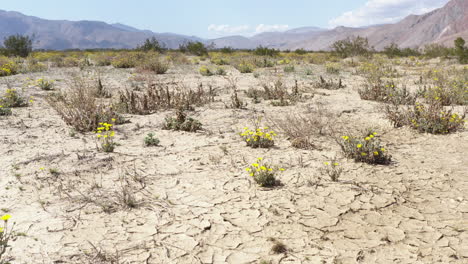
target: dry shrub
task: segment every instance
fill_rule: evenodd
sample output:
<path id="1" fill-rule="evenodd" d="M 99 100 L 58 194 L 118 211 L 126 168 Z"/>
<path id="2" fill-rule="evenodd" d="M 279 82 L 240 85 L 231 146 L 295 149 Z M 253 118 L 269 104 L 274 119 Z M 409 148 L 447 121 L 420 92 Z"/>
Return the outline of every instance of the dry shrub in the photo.
<path id="1" fill-rule="evenodd" d="M 290 113 L 281 118 L 268 118 L 291 142 L 294 148 L 307 149 L 314 148 L 313 138 L 327 135 L 331 133 L 331 126 L 336 118 L 335 114 L 325 109 L 325 107 L 321 104 L 317 104 L 316 106 L 309 108 L 308 112 L 304 114 Z"/>
<path id="2" fill-rule="evenodd" d="M 47 98 L 48 103 L 56 110 L 68 126 L 69 124 L 71 126 L 77 131 L 83 132 L 92 131 L 97 128 L 100 122 L 113 123 L 113 124 L 125 122 L 113 109 L 111 106 L 101 101 L 100 103 L 95 97 L 96 95 L 96 89 L 80 79 L 74 79 L 71 84 L 71 88 L 65 92 L 57 93 L 49 95 Z"/>
<path id="3" fill-rule="evenodd" d="M 169 68 L 169 62 L 163 59 L 159 56 L 149 56 L 149 57 L 145 59 L 137 66 L 137 70 L 141 72 L 152 72 L 158 74 L 163 74 L 167 72 Z"/>
<path id="4" fill-rule="evenodd" d="M 119 93 L 119 98 L 117 105 L 120 111 L 133 114 L 150 114 L 159 110 L 163 110 L 180 108 L 184 110 L 193 110 L 195 106 L 200 106 L 214 101 L 215 92 L 212 86 L 208 86 L 206 90 L 201 83 L 196 90 L 189 89 L 181 83 L 176 83 L 148 82 L 148 85 L 144 91 L 126 90 Z"/>
<path id="5" fill-rule="evenodd" d="M 464 120 L 467 112 L 467 108 L 464 109 L 463 114 L 455 113 L 453 108 L 448 108 L 437 102 L 432 102 L 432 103 L 425 105 L 417 103 L 413 106 L 409 107 L 410 106 L 387 105 L 384 110 L 385 110 L 386 116 L 395 127 L 409 126 L 418 131 L 423 133 L 440 134 L 446 134 L 455 132 L 463 129 L 465 125 L 466 120 Z"/>
<path id="6" fill-rule="evenodd" d="M 287 87 L 279 77 L 274 83 L 270 83 L 265 81 L 263 81 L 261 85 L 263 89 L 258 89 L 252 88 L 247 91 L 246 95 L 251 98 L 258 100 L 258 98 L 262 98 L 265 100 L 274 100 L 271 105 L 278 106 L 285 106 L 290 105 L 295 103 L 301 99 L 301 93 L 300 93 L 297 80 L 294 85 L 289 92 Z"/>
<path id="7" fill-rule="evenodd" d="M 333 79 L 327 80 L 329 81 L 325 80 L 322 76 L 319 76 L 319 81 L 313 85 L 315 86 L 315 87 L 323 89 L 332 90 L 337 90 L 343 88 L 345 88 L 345 85 L 343 85 L 341 77 L 337 82 L 332 81 L 334 80 Z"/>
<path id="8" fill-rule="evenodd" d="M 392 81 L 383 81 L 379 79 L 375 82 L 368 78 L 368 82 L 363 89 L 359 89 L 358 92 L 362 100 L 371 100 L 380 102 L 384 102 L 396 104 L 403 104 L 405 105 L 414 104 L 417 98 L 417 95 L 411 94 L 404 85 L 400 88 Z"/>

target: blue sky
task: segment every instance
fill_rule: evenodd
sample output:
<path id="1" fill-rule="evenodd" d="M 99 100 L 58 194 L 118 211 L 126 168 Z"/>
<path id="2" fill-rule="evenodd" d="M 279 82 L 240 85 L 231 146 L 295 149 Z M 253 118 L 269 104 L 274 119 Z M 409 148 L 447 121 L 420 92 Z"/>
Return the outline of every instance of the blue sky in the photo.
<path id="1" fill-rule="evenodd" d="M 444 5 L 449 0 L 280 0 L 236 0 L 232 1 L 214 0 L 135 0 L 131 1 L 113 0 L 17 0 L 13 1 L 2 1 L 0 9 L 11 11 L 18 11 L 22 13 L 47 19 L 86 20 L 97 20 L 112 23 L 118 22 L 141 29 L 147 29 L 157 32 L 170 32 L 209 38 L 231 35 L 244 35 L 248 36 L 267 31 L 280 31 L 305 26 L 315 26 L 329 28 L 341 25 L 348 26 L 366 26 L 371 24 L 392 23 L 412 13 L 421 14 Z"/>

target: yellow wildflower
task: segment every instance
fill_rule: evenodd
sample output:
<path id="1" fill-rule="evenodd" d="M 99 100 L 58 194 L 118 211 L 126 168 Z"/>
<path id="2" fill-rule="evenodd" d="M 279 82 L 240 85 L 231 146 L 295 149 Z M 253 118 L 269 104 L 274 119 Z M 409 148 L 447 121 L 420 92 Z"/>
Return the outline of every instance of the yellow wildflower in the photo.
<path id="1" fill-rule="evenodd" d="M 11 217 L 11 215 L 7 214 L 3 216 L 0 218 L 0 219 L 4 221 L 8 221 Z"/>

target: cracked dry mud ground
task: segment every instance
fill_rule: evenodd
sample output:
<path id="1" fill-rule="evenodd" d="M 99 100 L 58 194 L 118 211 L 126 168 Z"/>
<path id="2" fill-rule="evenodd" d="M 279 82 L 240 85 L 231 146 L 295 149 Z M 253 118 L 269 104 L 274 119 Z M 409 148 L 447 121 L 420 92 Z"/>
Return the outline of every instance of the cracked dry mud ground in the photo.
<path id="1" fill-rule="evenodd" d="M 161 125 L 168 111 L 145 116 L 127 115 L 131 122 L 116 127 L 118 146 L 114 154 L 97 152 L 93 133 L 69 135 L 69 129 L 44 99 L 48 93 L 32 87 L 25 94 L 35 96 L 35 103 L 31 107 L 15 109 L 14 116 L 0 118 L 0 208 L 8 208 L 16 223 L 15 230 L 25 234 L 12 242 L 13 263 L 114 263 L 172 263 L 259 263 L 263 260 L 273 263 L 468 263 L 468 132 L 464 131 L 449 135 L 439 136 L 417 133 L 407 128 L 395 129 L 386 121 L 374 102 L 360 100 L 356 91 L 362 82 L 361 77 L 343 73 L 346 89 L 334 91 L 321 90 L 312 98 L 293 106 L 273 107 L 266 102 L 248 105 L 247 110 L 226 109 L 224 102 L 229 102 L 229 91 L 220 89 L 217 102 L 198 108 L 190 114 L 204 123 L 204 131 L 196 133 L 177 132 L 162 130 Z M 316 138 L 321 148 L 307 151 L 293 148 L 285 138 L 279 137 L 274 149 L 264 150 L 247 148 L 237 134 L 248 123 L 253 111 L 264 111 L 267 116 L 305 112 L 308 105 L 321 102 L 330 110 L 341 114 L 336 124 L 343 127 L 376 126 L 395 163 L 388 166 L 371 166 L 340 158 L 344 172 L 338 183 L 320 175 L 318 168 L 329 158 L 340 155 L 340 148 L 329 138 Z M 243 172 L 246 165 L 261 156 L 287 169 L 279 178 L 283 185 L 270 189 L 260 188 Z M 222 77 L 199 77 L 195 69 L 173 69 L 161 78 L 179 78 L 188 83 L 210 83 L 222 88 L 227 83 Z M 66 80 L 79 69 L 53 69 L 49 72 L 8 77 L 16 87 L 20 87 L 27 77 L 45 77 Z M 103 75 L 104 84 L 113 89 L 124 88 L 131 71 L 106 68 Z M 238 77 L 239 89 L 246 90 L 259 82 L 251 75 L 231 72 Z M 142 140 L 152 130 L 161 141 L 161 147 L 144 148 Z M 135 195 L 135 208 L 124 208 L 121 202 L 123 190 L 128 190 Z M 274 254 L 271 250 L 274 238 L 287 246 L 287 254 Z M 290 82 L 297 78 L 306 83 L 317 77 L 288 75 L 283 78 Z M 58 81 L 57 88 L 66 88 L 66 81 Z M 50 168 L 58 169 L 59 175 L 47 173 Z M 316 66 L 315 72 L 323 71 L 323 66 Z"/>

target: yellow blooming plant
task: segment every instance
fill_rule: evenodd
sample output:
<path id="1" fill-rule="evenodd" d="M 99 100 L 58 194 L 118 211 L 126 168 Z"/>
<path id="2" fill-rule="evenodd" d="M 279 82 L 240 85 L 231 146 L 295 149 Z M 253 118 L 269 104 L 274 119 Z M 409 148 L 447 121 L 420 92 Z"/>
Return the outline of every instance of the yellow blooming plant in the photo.
<path id="1" fill-rule="evenodd" d="M 36 84 L 41 90 L 45 90 L 48 91 L 53 89 L 54 80 L 47 80 L 43 78 L 39 78 L 41 79 L 36 80 Z"/>
<path id="2" fill-rule="evenodd" d="M 338 181 L 339 178 L 343 170 L 343 169 L 337 161 L 336 158 L 334 158 L 329 162 L 324 162 L 324 168 L 323 166 L 320 170 L 322 174 L 325 174 L 329 176 L 332 181 Z"/>
<path id="3" fill-rule="evenodd" d="M 4 94 L 0 99 L 0 105 L 1 105 L 8 108 L 13 107 L 23 107 L 28 105 L 28 104 L 26 100 L 22 94 L 16 89 L 7 89 Z"/>
<path id="4" fill-rule="evenodd" d="M 276 174 L 285 170 L 284 168 L 280 168 L 273 166 L 270 165 L 264 162 L 264 158 L 259 157 L 256 162 L 251 164 L 250 166 L 245 169 L 249 174 L 255 181 L 258 184 L 262 187 L 270 187 L 276 185 L 277 181 L 276 178 Z"/>
<path id="5" fill-rule="evenodd" d="M 113 125 L 108 123 L 99 123 L 100 127 L 97 128 L 96 135 L 101 146 L 100 149 L 105 152 L 113 152 L 116 145 L 114 141 L 115 132 L 113 129 Z"/>
<path id="6" fill-rule="evenodd" d="M 262 127 L 256 128 L 252 130 L 247 127 L 244 127 L 244 131 L 238 134 L 240 134 L 240 135 L 247 144 L 247 146 L 249 146 L 253 148 L 268 148 L 273 146 L 274 144 L 274 137 L 278 135 L 274 131 L 269 129 L 269 127 Z"/>
<path id="7" fill-rule="evenodd" d="M 378 133 L 370 131 L 361 137 L 357 137 L 345 135 L 341 137 L 341 139 L 339 142 L 342 149 L 347 158 L 352 158 L 356 161 L 363 162 L 371 164 L 389 164 L 391 160 L 391 156 L 386 152 L 385 148 L 381 146 L 380 140 L 378 138 Z"/>
<path id="8" fill-rule="evenodd" d="M 0 264 L 1 263 L 7 263 L 6 256 L 5 258 L 6 251 L 9 246 L 8 244 L 10 239 L 12 239 L 13 234 L 12 231 L 12 227 L 10 230 L 8 227 L 8 222 L 11 217 L 11 215 L 7 214 L 0 217 Z M 4 222 L 2 226 L 1 222 Z"/>

